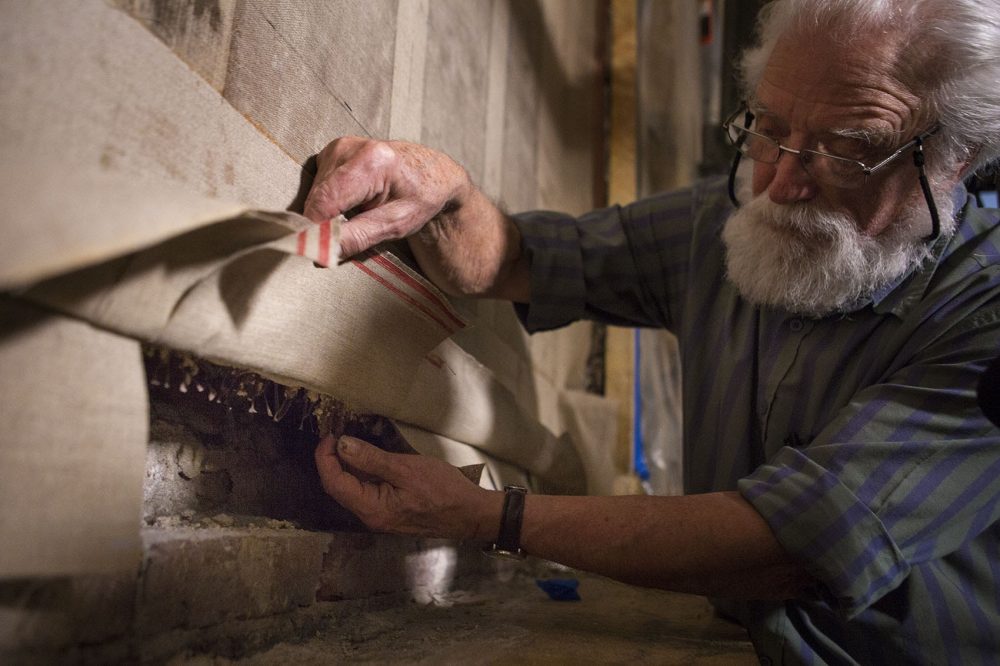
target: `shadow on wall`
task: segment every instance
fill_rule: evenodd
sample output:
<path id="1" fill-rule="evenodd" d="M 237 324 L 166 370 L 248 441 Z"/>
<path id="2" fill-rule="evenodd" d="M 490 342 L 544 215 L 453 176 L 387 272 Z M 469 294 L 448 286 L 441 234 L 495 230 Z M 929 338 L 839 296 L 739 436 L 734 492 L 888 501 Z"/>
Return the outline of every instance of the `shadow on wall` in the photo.
<path id="1" fill-rule="evenodd" d="M 574 117 L 581 115 L 566 111 L 581 107 L 597 110 L 603 102 L 603 86 L 596 83 L 594 79 L 602 75 L 599 50 L 605 43 L 603 33 L 606 22 L 602 17 L 603 2 L 597 2 L 594 19 L 598 48 L 589 54 L 573 54 L 580 57 L 568 58 L 560 52 L 551 22 L 545 11 L 541 0 L 523 0 L 510 3 L 512 23 L 512 48 L 522 48 L 530 53 L 532 62 L 536 65 L 536 79 L 540 84 L 539 96 L 545 107 L 544 111 L 548 116 L 565 121 L 556 124 L 561 144 L 567 147 L 592 147 L 599 136 L 584 123 L 573 122 Z M 571 71 L 565 66 L 569 61 L 581 65 L 578 71 Z M 599 123 L 598 131 L 603 131 L 603 126 Z M 585 119 L 591 114 L 581 114 Z"/>

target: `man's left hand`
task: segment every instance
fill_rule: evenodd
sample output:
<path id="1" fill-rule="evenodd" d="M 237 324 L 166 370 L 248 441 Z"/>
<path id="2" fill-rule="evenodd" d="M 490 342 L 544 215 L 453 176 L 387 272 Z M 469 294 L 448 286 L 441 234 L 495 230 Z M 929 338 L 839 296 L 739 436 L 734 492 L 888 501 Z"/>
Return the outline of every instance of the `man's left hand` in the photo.
<path id="1" fill-rule="evenodd" d="M 503 499 L 502 493 L 488 491 L 471 482 L 455 467 L 441 460 L 418 455 L 389 453 L 361 440 L 346 436 L 336 440 L 330 435 L 320 441 L 315 451 L 315 459 L 324 490 L 338 502 L 357 515 L 367 526 L 376 531 L 432 537 L 489 540 L 495 538 L 498 529 Z"/>

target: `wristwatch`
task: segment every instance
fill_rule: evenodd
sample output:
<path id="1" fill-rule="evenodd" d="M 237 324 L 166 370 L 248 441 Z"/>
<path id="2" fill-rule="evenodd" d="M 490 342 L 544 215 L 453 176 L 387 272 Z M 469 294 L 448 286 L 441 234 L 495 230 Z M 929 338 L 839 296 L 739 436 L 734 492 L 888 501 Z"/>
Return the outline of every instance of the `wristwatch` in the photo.
<path id="1" fill-rule="evenodd" d="M 483 550 L 486 554 L 494 557 L 520 559 L 524 559 L 525 555 L 520 546 L 520 537 L 523 515 L 525 497 L 527 488 L 515 485 L 508 485 L 504 487 L 505 495 L 498 536 L 495 542 Z"/>

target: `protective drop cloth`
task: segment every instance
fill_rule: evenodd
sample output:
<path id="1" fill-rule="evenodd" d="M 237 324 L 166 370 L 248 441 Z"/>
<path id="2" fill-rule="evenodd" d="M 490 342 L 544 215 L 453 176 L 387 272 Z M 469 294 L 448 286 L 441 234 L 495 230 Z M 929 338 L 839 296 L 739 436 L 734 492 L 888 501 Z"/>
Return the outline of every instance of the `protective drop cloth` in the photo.
<path id="1" fill-rule="evenodd" d="M 17 300 L 0 296 L 0 507 L 0 577 L 39 575 L 53 576 L 138 569 L 141 549 L 138 526 L 141 519 L 142 485 L 148 437 L 148 401 L 139 343 L 98 329 L 86 323 L 47 312 Z"/>
<path id="2" fill-rule="evenodd" d="M 322 236 L 324 228 L 291 213 L 247 212 L 237 218 L 215 222 L 132 253 L 46 280 L 21 291 L 21 296 L 129 337 L 193 353 L 217 363 L 244 368 L 293 386 L 302 386 L 343 400 L 356 409 L 378 413 L 472 445 L 525 468 L 559 490 L 582 486 L 577 467 L 563 459 L 575 454 L 521 408 L 514 396 L 489 370 L 447 338 L 467 323 L 435 287 L 390 254 L 373 252 L 334 268 L 317 268 L 315 260 L 330 258 L 331 248 L 307 239 Z M 327 230 L 326 239 L 336 239 L 336 230 Z"/>

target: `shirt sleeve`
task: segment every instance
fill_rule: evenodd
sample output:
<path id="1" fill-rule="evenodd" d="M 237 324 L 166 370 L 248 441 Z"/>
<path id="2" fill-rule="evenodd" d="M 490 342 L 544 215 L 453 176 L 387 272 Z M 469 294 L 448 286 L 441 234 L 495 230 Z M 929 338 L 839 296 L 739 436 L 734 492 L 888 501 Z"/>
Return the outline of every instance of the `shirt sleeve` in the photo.
<path id="1" fill-rule="evenodd" d="M 1000 431 L 986 420 L 976 402 L 977 379 L 1000 348 L 1000 306 L 977 309 L 879 384 L 864 388 L 806 448 L 787 447 L 739 483 L 739 491 L 765 518 L 783 547 L 808 566 L 822 585 L 822 591 L 847 618 L 852 618 L 901 584 L 915 565 L 946 556 L 967 544 L 1000 519 Z"/>
<path id="2" fill-rule="evenodd" d="M 592 319 L 615 325 L 675 327 L 687 280 L 692 231 L 697 216 L 715 208 L 704 205 L 706 198 L 717 189 L 699 185 L 642 200 L 625 207 L 613 206 L 578 217 L 549 212 L 530 212 L 512 216 L 522 235 L 522 247 L 530 263 L 531 303 L 516 306 L 518 314 L 526 328 L 531 332 L 556 328 L 579 319 Z"/>

